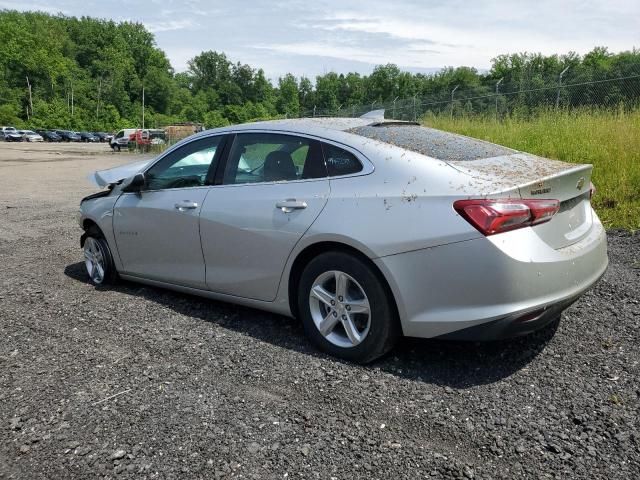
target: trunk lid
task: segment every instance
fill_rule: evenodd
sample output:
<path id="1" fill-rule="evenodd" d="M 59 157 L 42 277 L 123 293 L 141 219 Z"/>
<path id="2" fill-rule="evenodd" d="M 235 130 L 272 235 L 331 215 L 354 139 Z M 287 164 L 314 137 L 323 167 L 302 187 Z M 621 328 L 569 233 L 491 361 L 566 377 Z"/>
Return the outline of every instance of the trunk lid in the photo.
<path id="1" fill-rule="evenodd" d="M 522 199 L 556 199 L 560 201 L 560 210 L 551 221 L 531 228 L 537 235 L 553 248 L 559 249 L 577 242 L 588 234 L 592 225 L 592 212 L 590 202 L 590 186 L 592 165 L 584 164 L 573 164 L 522 153 L 468 161 L 453 161 L 447 162 L 454 168 L 476 179 L 489 182 L 492 191 L 482 194 L 489 195 L 494 192 L 517 191 Z"/>

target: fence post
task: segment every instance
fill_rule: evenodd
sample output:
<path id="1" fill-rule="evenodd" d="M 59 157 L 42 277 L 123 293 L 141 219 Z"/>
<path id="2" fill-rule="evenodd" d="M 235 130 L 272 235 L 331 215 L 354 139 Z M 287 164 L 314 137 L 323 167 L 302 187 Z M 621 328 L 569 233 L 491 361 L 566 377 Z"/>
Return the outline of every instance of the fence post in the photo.
<path id="1" fill-rule="evenodd" d="M 454 100 L 454 95 L 456 90 L 458 89 L 459 85 L 456 85 L 452 91 L 451 92 L 451 118 L 453 118 Z"/>
<path id="2" fill-rule="evenodd" d="M 555 108 L 558 109 L 559 107 L 561 88 L 563 75 L 568 71 L 569 67 L 566 67 L 560 74 L 559 76 L 558 85 Z"/>
<path id="3" fill-rule="evenodd" d="M 416 99 L 417 95 L 416 93 L 413 97 L 413 104 L 414 122 L 417 122 L 417 118 L 416 103 Z"/>
<path id="4" fill-rule="evenodd" d="M 499 84 L 500 85 L 503 80 L 503 78 L 502 78 L 496 83 L 495 90 L 495 95 L 496 95 L 495 99 L 495 103 L 496 121 L 497 121 L 499 117 L 498 106 Z"/>

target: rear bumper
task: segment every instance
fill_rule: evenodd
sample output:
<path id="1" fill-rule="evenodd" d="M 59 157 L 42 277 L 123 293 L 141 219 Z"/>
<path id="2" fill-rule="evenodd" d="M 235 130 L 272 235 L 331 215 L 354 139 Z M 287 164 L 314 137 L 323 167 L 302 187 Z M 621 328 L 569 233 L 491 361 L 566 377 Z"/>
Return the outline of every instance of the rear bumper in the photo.
<path id="1" fill-rule="evenodd" d="M 450 340 L 473 341 L 486 341 L 512 338 L 527 335 L 545 327 L 558 318 L 565 309 L 566 309 L 578 299 L 580 295 L 568 298 L 557 303 L 533 310 L 525 313 L 520 312 L 514 315 L 509 316 L 452 332 L 438 337 L 442 339 Z"/>
<path id="2" fill-rule="evenodd" d="M 405 335 L 425 338 L 438 337 L 485 340 L 526 334 L 549 323 L 588 289 L 596 283 L 606 270 L 608 263 L 605 231 L 594 212 L 592 229 L 586 237 L 569 247 L 555 250 L 542 241 L 533 228 L 527 228 L 492 236 L 380 258 L 375 261 L 388 280 L 395 297 Z"/>

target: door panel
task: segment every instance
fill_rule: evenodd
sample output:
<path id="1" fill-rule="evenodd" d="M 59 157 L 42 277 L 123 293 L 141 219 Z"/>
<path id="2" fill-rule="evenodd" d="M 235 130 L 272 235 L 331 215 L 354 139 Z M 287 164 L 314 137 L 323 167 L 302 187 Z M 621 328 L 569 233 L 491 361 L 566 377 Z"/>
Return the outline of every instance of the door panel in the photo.
<path id="1" fill-rule="evenodd" d="M 123 264 L 124 272 L 160 281 L 199 288 L 206 288 L 204 263 L 199 234 L 199 215 L 224 148 L 225 136 L 211 135 L 193 139 L 168 152 L 145 172 L 145 184 L 141 193 L 124 193 L 117 201 L 114 210 L 114 233 L 119 254 Z"/>
<path id="2" fill-rule="evenodd" d="M 206 282 L 209 289 L 216 292 L 265 301 L 275 300 L 281 275 L 288 257 L 294 246 L 318 216 L 326 203 L 329 192 L 329 181 L 325 178 L 307 181 L 213 186 L 202 207 L 200 228 L 203 252 L 206 264 Z"/>
<path id="3" fill-rule="evenodd" d="M 207 194 L 209 187 L 145 191 L 140 194 L 128 193 L 122 194 L 116 203 L 114 211 L 114 231 L 119 255 L 124 267 L 123 272 L 151 279 L 198 288 L 206 288 L 205 279 L 205 266 L 202 253 L 199 231 L 199 215 Z"/>

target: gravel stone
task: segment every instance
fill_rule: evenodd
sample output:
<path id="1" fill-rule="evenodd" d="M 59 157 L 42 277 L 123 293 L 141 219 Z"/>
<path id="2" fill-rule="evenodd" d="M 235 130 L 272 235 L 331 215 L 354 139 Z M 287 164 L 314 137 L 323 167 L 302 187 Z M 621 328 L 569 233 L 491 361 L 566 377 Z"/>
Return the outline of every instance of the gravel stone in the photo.
<path id="1" fill-rule="evenodd" d="M 349 364 L 321 354 L 310 345 L 297 321 L 263 312 L 127 282 L 108 288 L 95 288 L 86 281 L 75 216 L 80 198 L 95 191 L 84 179 L 92 171 L 139 159 L 141 155 L 110 154 L 106 145 L 0 144 L 0 420 L 0 478 L 30 479 L 37 478 L 292 478 L 415 479 L 419 478 L 532 479 L 582 478 L 610 480 L 640 478 L 640 234 L 608 231 L 610 266 L 603 279 L 565 312 L 561 321 L 529 337 L 482 344 L 406 338 L 390 355 L 368 366 Z"/>
<path id="2" fill-rule="evenodd" d="M 126 454 L 126 451 L 121 449 L 119 450 L 117 450 L 113 453 L 112 454 L 110 458 L 113 460 L 118 460 L 124 458 Z"/>

